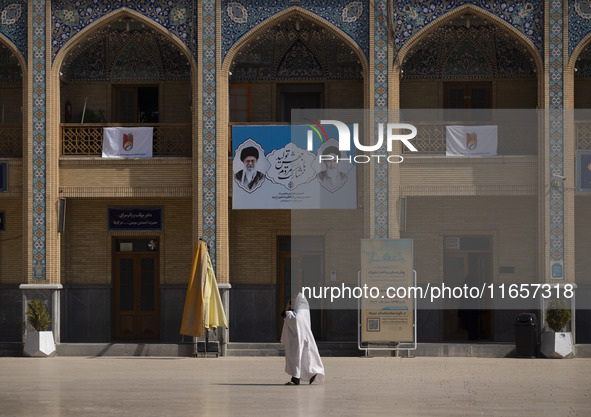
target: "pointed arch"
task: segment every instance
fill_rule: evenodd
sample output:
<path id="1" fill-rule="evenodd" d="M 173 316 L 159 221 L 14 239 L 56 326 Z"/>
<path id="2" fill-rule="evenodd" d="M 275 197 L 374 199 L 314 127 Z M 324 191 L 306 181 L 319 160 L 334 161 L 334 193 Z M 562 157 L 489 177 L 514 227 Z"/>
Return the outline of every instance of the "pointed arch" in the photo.
<path id="1" fill-rule="evenodd" d="M 25 59 L 18 49 L 7 37 L 0 33 L 0 43 L 4 46 L 15 56 L 21 72 L 21 105 L 22 109 L 21 113 L 22 115 L 21 122 L 22 126 L 21 130 L 22 134 L 22 139 L 21 143 L 22 149 L 22 156 L 23 160 L 26 160 L 25 155 L 26 149 L 32 149 L 32 137 L 27 132 L 28 121 L 30 117 L 30 113 L 28 109 L 28 102 L 27 81 L 28 77 L 27 72 L 27 64 Z"/>
<path id="2" fill-rule="evenodd" d="M 83 29 L 69 40 L 60 50 L 56 55 L 51 66 L 54 72 L 59 71 L 66 57 L 76 48 L 89 38 L 95 32 L 113 22 L 123 18 L 132 18 L 159 32 L 165 36 L 185 54 L 192 67 L 191 74 L 192 79 L 196 73 L 196 63 L 193 55 L 186 45 L 176 36 L 172 34 L 165 28 L 146 16 L 128 8 L 122 7 L 98 19 Z"/>
<path id="3" fill-rule="evenodd" d="M 444 15 L 427 25 L 412 37 L 409 40 L 400 50 L 396 56 L 393 65 L 393 76 L 398 79 L 405 58 L 420 41 L 437 29 L 466 13 L 470 13 L 504 29 L 510 34 L 521 42 L 534 60 L 534 64 L 538 75 L 544 73 L 544 63 L 540 54 L 537 50 L 533 42 L 515 28 L 497 16 L 477 6 L 470 4 L 465 4 Z M 543 77 L 538 76 L 538 102 L 543 104 Z"/>
<path id="4" fill-rule="evenodd" d="M 564 72 L 565 79 L 564 92 L 564 105 L 565 109 L 573 109 L 575 105 L 575 93 L 574 89 L 575 75 L 575 68 L 577 61 L 585 49 L 591 46 L 591 33 L 588 33 L 577 45 L 570 56 L 567 66 Z"/>
<path id="5" fill-rule="evenodd" d="M 333 32 L 347 44 L 356 54 L 363 68 L 363 79 L 367 78 L 368 65 L 367 60 L 363 52 L 359 46 L 350 36 L 334 25 L 315 14 L 298 6 L 294 6 L 276 14 L 262 22 L 245 34 L 230 48 L 223 61 L 221 68 L 221 76 L 227 78 L 230 67 L 232 62 L 240 50 L 259 35 L 282 21 L 292 17 L 299 16 L 309 20 L 320 26 L 328 29 Z"/>
<path id="6" fill-rule="evenodd" d="M 466 37 L 445 57 L 442 70 L 442 76 L 449 76 L 482 75 L 492 76 L 493 72 L 489 62 L 481 50 L 474 43 L 469 37 Z M 471 72 L 469 73 L 467 69 L 462 72 L 460 68 L 450 67 L 455 62 L 462 62 L 462 54 L 467 52 L 471 53 L 471 56 L 475 58 L 477 62 L 471 62 L 470 65 Z"/>
<path id="7" fill-rule="evenodd" d="M 22 54 L 10 39 L 5 36 L 4 34 L 0 33 L 0 42 L 10 50 L 17 59 L 22 73 L 23 79 L 23 83 L 26 79 L 26 74 L 27 66 L 26 61 Z"/>
<path id="8" fill-rule="evenodd" d="M 154 61 L 152 54 L 139 45 L 132 39 L 119 54 L 115 59 L 111 71 L 110 78 L 113 80 L 124 79 L 129 75 L 125 73 L 125 68 L 131 63 L 131 68 L 134 73 L 138 73 L 140 78 L 160 78 L 158 68 Z M 137 50 L 143 51 L 142 58 L 140 61 L 138 55 L 134 52 Z"/>
<path id="9" fill-rule="evenodd" d="M 284 53 L 282 58 L 277 67 L 277 77 L 289 77 L 288 73 L 292 70 L 289 66 L 289 62 L 297 61 L 296 63 L 302 60 L 306 60 L 308 65 L 307 70 L 314 76 L 322 77 L 324 71 L 322 65 L 318 59 L 305 43 L 298 39 L 294 43 L 290 45 L 289 49 Z M 302 74 L 293 74 L 294 78 Z M 283 71 L 287 75 L 281 75 Z"/>

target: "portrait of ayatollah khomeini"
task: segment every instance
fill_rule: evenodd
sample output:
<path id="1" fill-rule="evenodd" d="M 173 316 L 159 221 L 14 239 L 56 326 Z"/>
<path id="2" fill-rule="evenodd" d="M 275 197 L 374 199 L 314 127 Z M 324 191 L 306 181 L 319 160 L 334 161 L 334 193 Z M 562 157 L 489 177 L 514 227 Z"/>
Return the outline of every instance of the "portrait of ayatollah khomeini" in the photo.
<path id="1" fill-rule="evenodd" d="M 250 193 L 259 187 L 264 182 L 265 176 L 262 172 L 256 170 L 256 165 L 259 158 L 259 151 L 255 146 L 250 146 L 242 149 L 240 156 L 240 159 L 244 165 L 244 168 L 237 172 L 236 172 L 234 176 L 237 183 L 241 188 Z"/>

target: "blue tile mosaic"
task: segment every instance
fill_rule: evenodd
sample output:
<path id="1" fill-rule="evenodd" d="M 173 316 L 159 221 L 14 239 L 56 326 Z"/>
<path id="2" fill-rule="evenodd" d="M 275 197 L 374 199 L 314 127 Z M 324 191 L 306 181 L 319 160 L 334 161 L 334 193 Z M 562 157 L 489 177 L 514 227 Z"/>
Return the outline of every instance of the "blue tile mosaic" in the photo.
<path id="1" fill-rule="evenodd" d="M 46 280 L 46 76 L 46 2 L 42 0 L 35 0 L 32 4 L 33 39 L 32 46 L 33 50 L 32 75 L 33 80 L 32 97 L 33 150 L 33 161 L 32 166 L 33 174 L 32 195 L 33 199 L 32 230 L 33 255 L 32 260 L 33 280 Z"/>
<path id="2" fill-rule="evenodd" d="M 162 26 L 169 32 L 179 38 L 193 53 L 196 58 L 197 52 L 196 43 L 197 21 L 196 2 L 185 0 L 174 1 L 166 0 L 137 0 L 133 1 L 123 0 L 79 0 L 74 2 L 69 0 L 54 0 L 51 5 L 52 9 L 52 61 L 62 47 L 75 35 L 92 23 L 104 16 L 118 9 L 125 8 L 138 12 Z"/>
<path id="3" fill-rule="evenodd" d="M 549 13 L 550 17 L 549 60 L 549 88 L 550 108 L 549 120 L 550 128 L 549 175 L 563 175 L 564 167 L 563 139 L 564 131 L 563 106 L 563 6 L 562 0 L 551 0 Z M 550 187 L 550 219 L 550 262 L 561 262 L 564 258 L 564 190 L 558 187 Z M 562 268 L 558 271 L 552 271 L 553 278 L 563 278 Z"/>
<path id="4" fill-rule="evenodd" d="M 393 16 L 394 50 L 399 50 L 416 34 L 426 26 L 462 5 L 471 4 L 485 12 L 501 19 L 525 35 L 533 44 L 543 57 L 544 47 L 544 0 L 531 0 L 524 2 L 519 1 L 461 0 L 438 0 L 427 2 L 416 0 L 393 1 L 394 7 Z"/>
<path id="5" fill-rule="evenodd" d="M 203 71 L 202 100 L 203 146 L 202 150 L 203 178 L 202 182 L 203 186 L 202 210 L 203 222 L 203 239 L 208 245 L 213 268 L 216 269 L 216 226 L 217 218 L 216 214 L 217 208 L 216 200 L 217 196 L 216 187 L 216 93 L 216 0 L 203 0 L 201 21 L 203 33 L 202 38 L 203 50 L 202 67 Z"/>
<path id="6" fill-rule="evenodd" d="M 369 1 L 333 0 L 269 0 L 256 2 L 244 0 L 240 1 L 234 1 L 222 0 L 221 4 L 222 14 L 221 18 L 222 30 L 222 60 L 231 48 L 247 32 L 274 15 L 291 7 L 297 6 L 317 15 L 341 30 L 357 43 L 366 56 L 369 57 Z"/>
<path id="7" fill-rule="evenodd" d="M 26 0 L 0 0 L 0 32 L 15 45 L 26 61 L 28 60 L 28 53 L 27 42 L 28 38 L 27 33 L 28 11 L 28 5 Z"/>
<path id="8" fill-rule="evenodd" d="M 374 23 L 375 30 L 374 39 L 374 103 L 375 123 L 374 130 L 376 135 L 378 131 L 376 126 L 380 123 L 388 123 L 388 70 L 390 66 L 388 59 L 388 26 L 387 0 L 375 0 Z M 375 200 L 374 201 L 374 238 L 383 239 L 389 238 L 388 173 L 388 164 L 375 164 L 374 173 Z M 385 145 L 382 150 L 385 151 Z"/>
<path id="9" fill-rule="evenodd" d="M 571 56 L 574 50 L 585 37 L 591 33 L 591 0 L 568 0 L 568 18 L 569 30 L 568 49 L 569 57 Z"/>

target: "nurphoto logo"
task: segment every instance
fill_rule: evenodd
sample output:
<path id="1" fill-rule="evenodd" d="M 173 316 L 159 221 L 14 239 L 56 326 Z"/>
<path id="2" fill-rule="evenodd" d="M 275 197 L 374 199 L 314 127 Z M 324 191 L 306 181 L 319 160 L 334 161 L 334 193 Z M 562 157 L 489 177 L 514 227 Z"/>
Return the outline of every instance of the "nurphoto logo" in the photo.
<path id="1" fill-rule="evenodd" d="M 404 158 L 400 155 L 374 153 L 382 148 L 385 140 L 387 152 L 392 152 L 394 141 L 400 141 L 410 152 L 418 152 L 410 140 L 416 137 L 417 133 L 417 128 L 411 124 L 403 123 L 379 123 L 377 127 L 377 143 L 370 145 L 363 145 L 359 138 L 359 124 L 355 122 L 352 126 L 352 135 L 351 134 L 351 129 L 346 123 L 336 120 L 321 120 L 320 123 L 308 119 L 320 129 L 324 135 L 324 138 L 314 126 L 308 124 L 320 137 L 321 141 L 326 140 L 327 136 L 321 125 L 332 125 L 337 128 L 338 134 L 338 150 L 347 152 L 351 150 L 351 136 L 352 136 L 354 145 L 357 150 L 365 153 L 346 157 L 342 157 L 335 154 L 330 154 L 318 155 L 319 162 L 330 161 L 338 163 L 341 162 L 370 163 L 372 160 L 378 163 L 386 162 L 391 163 L 402 163 Z M 307 130 L 307 151 L 313 151 L 313 130 Z M 398 131 L 411 131 L 405 134 L 394 133 Z"/>

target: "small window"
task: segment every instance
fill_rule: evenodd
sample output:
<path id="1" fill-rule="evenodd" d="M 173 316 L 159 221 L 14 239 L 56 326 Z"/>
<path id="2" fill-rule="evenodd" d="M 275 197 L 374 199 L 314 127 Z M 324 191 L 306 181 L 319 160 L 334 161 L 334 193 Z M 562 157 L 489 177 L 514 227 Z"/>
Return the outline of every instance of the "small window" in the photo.
<path id="1" fill-rule="evenodd" d="M 230 85 L 229 90 L 229 110 L 230 122 L 251 122 L 251 108 L 250 104 L 251 100 L 251 85 Z"/>

